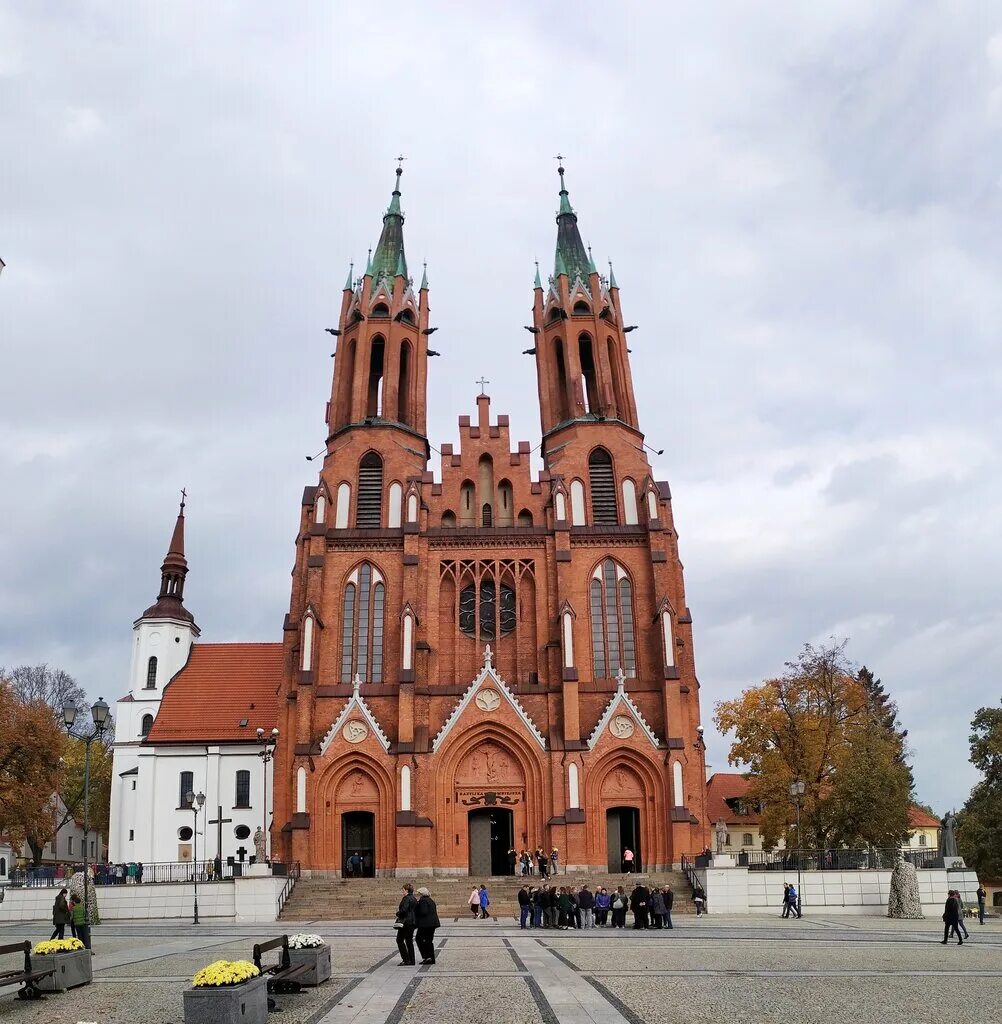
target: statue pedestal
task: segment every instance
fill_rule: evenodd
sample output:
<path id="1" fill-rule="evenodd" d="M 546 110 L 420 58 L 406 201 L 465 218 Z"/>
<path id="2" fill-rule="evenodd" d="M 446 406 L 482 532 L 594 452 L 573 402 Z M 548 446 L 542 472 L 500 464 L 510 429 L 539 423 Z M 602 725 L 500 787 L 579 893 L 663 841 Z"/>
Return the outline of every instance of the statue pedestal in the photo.
<path id="1" fill-rule="evenodd" d="M 271 870 L 269 865 L 264 863 L 259 864 L 255 863 L 244 868 L 243 873 L 244 876 L 267 876 L 271 874 Z"/>
<path id="2" fill-rule="evenodd" d="M 711 865 L 714 868 L 732 868 L 737 866 L 734 856 L 730 854 L 725 854 L 717 853 L 712 856 Z"/>

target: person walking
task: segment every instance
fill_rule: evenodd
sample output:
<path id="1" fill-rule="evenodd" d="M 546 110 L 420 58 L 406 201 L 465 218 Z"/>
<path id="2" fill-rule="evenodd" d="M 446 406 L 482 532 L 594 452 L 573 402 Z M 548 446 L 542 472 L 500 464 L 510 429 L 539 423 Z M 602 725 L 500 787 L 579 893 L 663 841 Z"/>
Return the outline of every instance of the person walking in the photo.
<path id="1" fill-rule="evenodd" d="M 616 890 L 612 897 L 611 903 L 612 913 L 612 927 L 621 929 L 625 927 L 625 919 L 628 899 L 623 886 L 619 886 Z"/>
<path id="2" fill-rule="evenodd" d="M 517 897 L 519 909 L 519 915 L 520 929 L 525 930 L 528 928 L 527 922 L 530 918 L 531 910 L 531 899 L 527 887 L 523 885 L 520 889 Z"/>
<path id="3" fill-rule="evenodd" d="M 414 934 L 416 923 L 415 913 L 416 903 L 413 893 L 413 886 L 408 882 L 401 889 L 402 894 L 394 924 L 397 931 L 396 941 L 402 958 L 399 966 L 415 966 Z"/>
<path id="4" fill-rule="evenodd" d="M 781 918 L 788 918 L 790 914 L 790 904 L 789 897 L 790 883 L 784 883 L 783 889 L 782 904 L 783 910 L 782 908 Z"/>
<path id="5" fill-rule="evenodd" d="M 552 874 L 555 876 L 559 873 L 559 855 L 557 847 L 553 847 L 550 854 L 551 870 Z"/>
<path id="6" fill-rule="evenodd" d="M 954 897 L 952 889 L 948 894 L 945 904 L 943 916 L 944 926 L 944 938 L 940 944 L 948 944 L 950 935 L 955 933 L 958 940 L 958 945 L 963 945 L 963 940 L 958 926 L 960 919 L 960 902 Z"/>
<path id="7" fill-rule="evenodd" d="M 976 893 L 978 908 L 979 925 L 984 925 L 985 921 L 985 910 L 987 893 L 983 886 L 979 882 L 979 887 Z"/>
<path id="8" fill-rule="evenodd" d="M 547 879 L 548 875 L 548 860 L 543 848 L 537 849 L 535 854 L 541 878 Z"/>
<path id="9" fill-rule="evenodd" d="M 953 890 L 953 894 L 958 904 L 959 911 L 958 926 L 963 933 L 963 939 L 969 939 L 969 935 L 964 918 L 966 916 L 964 900 L 959 890 Z"/>
<path id="10" fill-rule="evenodd" d="M 482 918 L 486 920 L 491 916 L 488 909 L 490 903 L 488 891 L 486 885 L 482 884 L 479 891 L 479 901 Z"/>
<path id="11" fill-rule="evenodd" d="M 624 847 L 622 860 L 625 873 L 632 873 L 634 869 L 634 852 L 628 847 Z"/>
<path id="12" fill-rule="evenodd" d="M 651 927 L 658 929 L 663 928 L 663 921 L 665 910 L 663 894 L 656 886 L 651 893 L 649 903 Z"/>
<path id="13" fill-rule="evenodd" d="M 49 939 L 63 939 L 66 925 L 71 923 L 72 917 L 70 908 L 67 902 L 68 889 L 62 888 L 57 895 L 53 905 L 52 918 L 54 930 Z"/>
<path id="14" fill-rule="evenodd" d="M 671 908 L 674 904 L 674 894 L 671 890 L 671 886 L 665 886 L 664 891 L 662 895 L 664 899 L 664 928 L 675 928 L 671 923 Z"/>
<path id="15" fill-rule="evenodd" d="M 472 914 L 475 919 L 479 917 L 480 909 L 480 886 L 474 886 L 468 901 Z"/>
<path id="16" fill-rule="evenodd" d="M 416 942 L 418 950 L 422 956 L 422 964 L 434 964 L 436 960 L 434 942 L 435 931 L 440 925 L 436 903 L 431 897 L 428 888 L 422 887 L 417 890 L 418 897 L 414 910 L 416 930 Z"/>
<path id="17" fill-rule="evenodd" d="M 697 886 L 697 888 L 693 894 L 693 898 L 696 910 L 696 914 L 697 918 L 701 917 L 705 910 L 705 894 L 701 888 Z"/>
<path id="18" fill-rule="evenodd" d="M 789 911 L 789 917 L 795 917 L 799 919 L 802 915 L 798 902 L 798 894 L 795 886 L 791 883 L 788 888 L 787 893 L 787 899 Z"/>
<path id="19" fill-rule="evenodd" d="M 596 893 L 594 899 L 594 913 L 596 926 L 603 927 L 607 924 L 608 913 L 611 900 L 607 891 L 603 886 Z"/>
<path id="20" fill-rule="evenodd" d="M 590 891 L 589 887 L 585 883 L 578 894 L 578 903 L 581 920 L 581 928 L 588 929 L 595 927 L 595 895 Z"/>

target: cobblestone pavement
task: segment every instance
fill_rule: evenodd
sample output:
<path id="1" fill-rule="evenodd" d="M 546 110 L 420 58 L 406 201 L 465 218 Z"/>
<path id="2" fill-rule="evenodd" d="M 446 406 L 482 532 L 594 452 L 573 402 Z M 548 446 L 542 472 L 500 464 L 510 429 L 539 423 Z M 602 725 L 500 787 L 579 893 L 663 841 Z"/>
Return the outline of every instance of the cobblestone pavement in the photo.
<path id="1" fill-rule="evenodd" d="M 672 932 L 520 930 L 510 922 L 449 921 L 436 935 L 437 962 L 434 966 L 400 967 L 389 922 L 312 922 L 303 929 L 322 933 L 333 946 L 334 979 L 317 989 L 278 997 L 281 1024 L 458 1024 L 635 1024 L 779 1022 L 783 1024 L 914 1024 L 925 1021 L 968 1023 L 972 1006 L 1002 1006 L 1002 922 L 970 926 L 971 940 L 962 946 L 940 946 L 941 930 L 935 921 L 904 922 L 873 918 L 778 919 L 777 917 L 681 919 Z M 12 989 L 0 990 L 0 1024 L 182 1024 L 182 992 L 196 969 L 218 958 L 250 958 L 252 943 L 277 935 L 279 926 L 135 922 L 104 925 L 95 930 L 94 984 L 38 1002 L 18 1002 Z M 49 928 L 11 925 L 0 928 L 0 943 L 47 938 Z"/>

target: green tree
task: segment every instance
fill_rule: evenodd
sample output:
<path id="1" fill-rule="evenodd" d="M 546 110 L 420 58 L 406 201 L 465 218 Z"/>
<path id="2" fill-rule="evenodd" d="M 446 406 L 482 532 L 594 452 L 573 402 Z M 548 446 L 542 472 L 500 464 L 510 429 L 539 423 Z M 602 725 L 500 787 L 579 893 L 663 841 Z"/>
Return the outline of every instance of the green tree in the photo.
<path id="1" fill-rule="evenodd" d="M 988 877 L 1002 876 L 1002 707 L 981 707 L 972 719 L 970 736 L 971 762 L 984 776 L 974 787 L 958 817 L 957 832 L 958 851 L 975 870 Z"/>

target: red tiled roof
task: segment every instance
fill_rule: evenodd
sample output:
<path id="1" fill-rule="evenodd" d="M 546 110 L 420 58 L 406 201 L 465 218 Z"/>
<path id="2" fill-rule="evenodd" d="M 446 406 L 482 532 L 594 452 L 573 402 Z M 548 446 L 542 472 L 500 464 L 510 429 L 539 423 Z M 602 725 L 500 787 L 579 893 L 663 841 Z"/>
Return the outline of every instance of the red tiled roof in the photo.
<path id="1" fill-rule="evenodd" d="M 160 708 L 146 742 L 163 743 L 254 742 L 258 726 L 270 731 L 277 723 L 277 693 L 282 679 L 283 649 L 281 643 L 252 643 L 208 644 L 196 643 L 192 647 L 188 661 L 166 687 Z M 246 727 L 240 725 L 241 719 L 247 721 Z"/>
<path id="2" fill-rule="evenodd" d="M 707 811 L 708 819 L 711 825 L 722 818 L 727 824 L 759 824 L 760 816 L 756 806 L 750 804 L 746 807 L 748 814 L 739 815 L 734 807 L 728 805 L 727 801 L 733 801 L 744 797 L 750 785 L 749 781 L 744 775 L 737 773 L 713 773 L 707 784 Z"/>
<path id="3" fill-rule="evenodd" d="M 912 804 L 909 808 L 909 824 L 911 828 L 939 828 L 941 823 L 937 818 L 916 805 Z"/>

